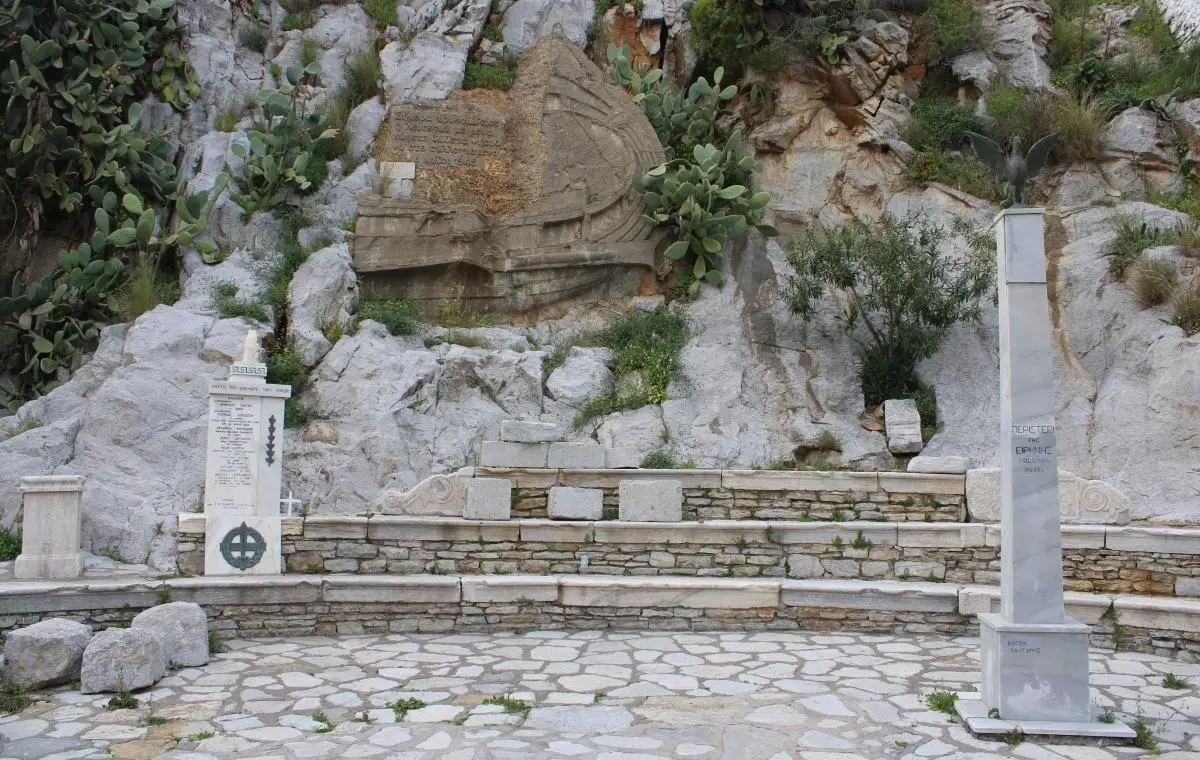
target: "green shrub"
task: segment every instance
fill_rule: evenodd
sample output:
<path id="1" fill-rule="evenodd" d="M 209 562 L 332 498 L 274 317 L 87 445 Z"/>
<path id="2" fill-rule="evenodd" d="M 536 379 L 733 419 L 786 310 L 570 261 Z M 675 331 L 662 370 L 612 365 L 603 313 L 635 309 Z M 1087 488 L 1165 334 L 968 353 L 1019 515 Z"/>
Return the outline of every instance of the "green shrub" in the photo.
<path id="1" fill-rule="evenodd" d="M 238 286 L 230 282 L 220 282 L 213 287 L 211 295 L 213 305 L 222 319 L 237 318 L 243 318 L 254 321 L 261 322 L 269 322 L 269 315 L 262 304 L 238 296 Z"/>
<path id="2" fill-rule="evenodd" d="M 948 691 L 941 690 L 932 692 L 925 697 L 926 705 L 932 710 L 948 714 L 953 715 L 955 711 L 955 704 L 958 697 L 957 693 Z"/>
<path id="3" fill-rule="evenodd" d="M 30 705 L 32 701 L 23 685 L 5 680 L 0 682 L 0 715 L 18 714 Z"/>
<path id="4" fill-rule="evenodd" d="M 765 34 L 759 17 L 747 12 L 742 0 L 696 0 L 689 11 L 695 45 L 701 56 L 708 64 L 705 68 L 709 70 L 719 65 L 727 67 L 737 76 L 744 68 L 753 54 L 763 43 Z"/>
<path id="5" fill-rule="evenodd" d="M 275 209 L 283 206 L 292 192 L 310 192 L 315 191 L 327 172 L 325 153 L 338 131 L 327 128 L 324 114 L 307 112 L 299 96 L 301 79 L 319 75 L 321 69 L 313 64 L 302 69 L 289 67 L 278 89 L 260 89 L 255 98 L 262 108 L 263 116 L 253 124 L 248 134 L 250 144 L 235 143 L 231 148 L 232 153 L 244 160 L 241 172 L 235 179 L 238 189 L 233 198 L 249 215 L 258 210 Z"/>
<path id="6" fill-rule="evenodd" d="M 503 42 L 503 27 L 499 24 L 490 24 L 485 27 L 483 35 L 484 38 L 494 42 Z"/>
<path id="7" fill-rule="evenodd" d="M 397 4 L 394 0 L 363 0 L 362 6 L 364 10 L 374 21 L 377 28 L 382 30 L 389 26 L 398 25 Z"/>
<path id="8" fill-rule="evenodd" d="M 1013 136 L 1020 138 L 1024 146 L 1028 147 L 1037 139 L 1051 131 L 1050 124 L 1050 114 L 1044 109 L 1038 108 L 1034 98 L 1022 88 L 1017 86 L 999 87 L 988 94 L 985 109 L 989 122 L 987 134 L 1004 147 Z"/>
<path id="9" fill-rule="evenodd" d="M 237 123 L 240 119 L 240 115 L 237 110 L 231 108 L 223 111 L 214 119 L 214 128 L 220 131 L 228 133 L 235 132 Z"/>
<path id="10" fill-rule="evenodd" d="M 22 548 L 21 535 L 8 529 L 0 529 L 0 562 L 6 562 L 15 559 L 20 553 Z"/>
<path id="11" fill-rule="evenodd" d="M 376 299 L 359 302 L 357 316 L 359 320 L 372 320 L 380 323 L 386 327 L 391 335 L 412 335 L 419 329 L 421 322 L 417 309 L 413 301 L 409 299 Z"/>
<path id="12" fill-rule="evenodd" d="M 1171 323 L 1181 328 L 1188 336 L 1200 332 L 1200 278 L 1191 283 L 1177 288 L 1171 299 L 1170 305 L 1172 313 Z"/>
<path id="13" fill-rule="evenodd" d="M 678 371 L 679 355 L 688 337 L 686 325 L 680 316 L 664 308 L 623 318 L 593 337 L 592 343 L 612 349 L 615 355 L 615 369 L 620 389 L 622 377 L 639 376 L 641 383 L 629 383 L 630 388 L 593 399 L 577 414 L 575 423 L 577 427 L 596 417 L 627 409 L 633 409 L 667 400 L 667 386 Z"/>
<path id="14" fill-rule="evenodd" d="M 265 362 L 267 366 L 267 382 L 272 383 L 290 385 L 297 391 L 303 386 L 307 379 L 307 372 L 299 351 L 292 343 L 283 343 L 267 351 Z"/>
<path id="15" fill-rule="evenodd" d="M 976 113 L 973 107 L 950 100 L 937 98 L 921 98 L 914 106 L 907 141 L 918 151 L 944 151 L 968 147 L 967 132 L 983 132 L 986 128 L 984 123 Z"/>
<path id="16" fill-rule="evenodd" d="M 917 153 L 906 168 L 903 177 L 909 186 L 923 186 L 933 182 L 940 182 L 972 195 L 997 203 L 1002 202 L 1006 196 L 1003 185 L 995 179 L 984 164 L 974 158 L 966 159 L 954 159 L 941 151 L 922 151 Z"/>
<path id="17" fill-rule="evenodd" d="M 1103 141 L 1104 131 L 1111 114 L 1109 104 L 1089 93 L 1078 94 L 1071 92 L 1055 100 L 1052 106 L 1052 129 L 1060 134 L 1053 150 L 1055 158 L 1069 162 L 1084 160 L 1097 160 L 1103 157 Z"/>
<path id="18" fill-rule="evenodd" d="M 330 94 L 324 107 L 324 113 L 327 126 L 337 131 L 325 152 L 332 156 L 340 155 L 346 168 L 356 165 L 361 157 L 349 155 L 345 131 L 345 126 L 351 112 L 358 105 L 378 95 L 380 91 L 379 84 L 380 68 L 378 52 L 374 47 L 369 47 L 346 62 L 346 85 Z"/>
<path id="19" fill-rule="evenodd" d="M 644 457 L 639 466 L 648 469 L 678 469 L 679 465 L 676 457 L 668 452 L 664 451 L 658 451 L 651 453 Z"/>
<path id="20" fill-rule="evenodd" d="M 312 27 L 315 22 L 313 14 L 309 11 L 295 13 L 290 12 L 285 15 L 281 22 L 280 28 L 284 31 L 304 30 Z"/>
<path id="21" fill-rule="evenodd" d="M 182 30 L 177 20 L 173 0 L 59 0 L 53 4 L 8 2 L 0 13 L 0 101 L 6 105 L 0 125 L 0 195 L 9 200 L 0 206 L 0 226 L 17 232 L 17 240 L 24 242 L 36 235 L 46 214 L 90 214 L 107 193 L 133 193 L 150 205 L 173 201 L 177 188 L 175 165 L 168 159 L 172 147 L 162 136 L 140 130 L 141 101 L 150 93 L 182 112 L 199 93 L 194 71 L 180 49 Z"/>
<path id="22" fill-rule="evenodd" d="M 947 60 L 966 52 L 979 42 L 982 22 L 982 15 L 979 9 L 967 0 L 934 0 L 924 15 L 933 21 L 935 30 L 936 52 L 934 60 Z"/>
<path id="23" fill-rule="evenodd" d="M 506 90 L 510 88 L 515 81 L 517 71 L 513 68 L 469 61 L 466 65 L 463 83 L 463 89 L 489 88 Z"/>
<path id="24" fill-rule="evenodd" d="M 1099 34 L 1089 25 L 1091 10 L 1088 3 L 1077 0 L 1059 0 L 1052 3 L 1053 15 L 1049 62 L 1053 69 L 1058 70 L 1083 60 L 1093 55 L 1100 43 Z"/>
<path id="25" fill-rule="evenodd" d="M 1150 202 L 1161 207 L 1183 212 L 1194 218 L 1200 218 L 1200 185 L 1188 179 L 1182 192 L 1175 194 L 1156 194 L 1151 197 Z"/>
<path id="26" fill-rule="evenodd" d="M 262 54 L 266 49 L 269 39 L 269 30 L 263 24 L 253 23 L 240 29 L 238 37 L 238 41 L 241 46 L 256 53 Z"/>
<path id="27" fill-rule="evenodd" d="M 308 37 L 302 37 L 300 40 L 299 61 L 302 68 L 306 68 L 316 63 L 320 53 L 320 48 L 316 41 Z"/>
<path id="28" fill-rule="evenodd" d="M 1124 280 L 1127 274 L 1141 259 L 1143 251 L 1149 248 L 1174 243 L 1174 230 L 1160 229 L 1134 217 L 1121 217 L 1118 221 L 1117 234 L 1112 251 L 1107 254 L 1110 258 L 1109 271 L 1119 279 Z"/>
<path id="29" fill-rule="evenodd" d="M 1143 308 L 1150 308 L 1165 303 L 1170 299 L 1178 284 L 1178 270 L 1172 262 L 1161 260 L 1141 260 L 1133 268 L 1133 288 Z"/>
<path id="30" fill-rule="evenodd" d="M 885 217 L 878 232 L 859 222 L 821 235 L 812 230 L 792 241 L 785 254 L 794 272 L 788 276 L 784 294 L 794 312 L 806 321 L 815 316 L 827 290 L 843 293 L 845 306 L 834 316 L 852 336 L 861 323 L 868 335 L 863 347 L 862 388 L 867 405 L 891 398 L 906 398 L 920 389 L 915 370 L 918 362 L 936 353 L 947 331 L 957 323 L 979 318 L 981 298 L 991 292 L 994 284 L 994 263 L 985 236 L 970 230 L 963 222 L 954 226 L 953 235 L 965 239 L 972 251 L 962 259 L 942 249 L 950 233 L 923 217 L 912 215 L 902 220 Z"/>

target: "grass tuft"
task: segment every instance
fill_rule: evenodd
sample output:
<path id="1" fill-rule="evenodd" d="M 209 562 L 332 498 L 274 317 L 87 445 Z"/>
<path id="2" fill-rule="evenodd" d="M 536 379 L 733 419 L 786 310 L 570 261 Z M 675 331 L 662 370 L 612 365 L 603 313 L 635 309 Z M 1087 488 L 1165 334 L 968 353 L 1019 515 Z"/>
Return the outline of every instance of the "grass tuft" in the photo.
<path id="1" fill-rule="evenodd" d="M 31 704 L 32 700 L 29 696 L 26 688 L 20 684 L 3 680 L 0 684 L 0 715 L 18 714 Z"/>
<path id="2" fill-rule="evenodd" d="M 417 309 L 413 301 L 409 299 L 375 299 L 360 301 L 357 316 L 360 324 L 362 320 L 373 320 L 385 326 L 391 335 L 412 335 L 419 329 L 421 322 Z"/>
<path id="3" fill-rule="evenodd" d="M 1165 303 L 1170 299 L 1178 284 L 1178 272 L 1176 267 L 1171 261 L 1157 260 L 1140 260 L 1132 269 L 1133 287 L 1143 308 L 1150 308 Z"/>
<path id="4" fill-rule="evenodd" d="M 515 699 L 508 695 L 492 697 L 484 701 L 483 704 L 501 706 L 509 714 L 527 716 L 533 706 L 522 700 Z"/>
<path id="5" fill-rule="evenodd" d="M 463 89 L 491 88 L 496 89 L 508 90 L 516 80 L 516 68 L 467 61 L 463 82 Z"/>
<path id="6" fill-rule="evenodd" d="M 393 702 L 390 706 L 394 713 L 396 722 L 404 722 L 407 716 L 408 712 L 426 707 L 426 703 L 422 700 L 415 698 L 405 698 Z"/>
<path id="7" fill-rule="evenodd" d="M 1180 690 L 1188 688 L 1191 686 L 1190 682 L 1185 678 L 1173 673 L 1168 673 L 1163 677 L 1162 685 L 1165 689 Z"/>
<path id="8" fill-rule="evenodd" d="M 926 695 L 925 700 L 927 706 L 932 710 L 945 713 L 949 715 L 953 715 L 955 711 L 955 705 L 958 695 L 954 692 L 938 690 Z"/>

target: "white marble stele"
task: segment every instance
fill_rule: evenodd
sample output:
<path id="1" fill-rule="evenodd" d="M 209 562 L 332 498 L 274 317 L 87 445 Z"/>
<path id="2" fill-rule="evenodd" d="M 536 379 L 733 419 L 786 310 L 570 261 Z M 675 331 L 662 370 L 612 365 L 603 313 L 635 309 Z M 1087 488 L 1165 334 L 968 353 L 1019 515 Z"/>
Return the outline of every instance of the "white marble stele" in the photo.
<path id="1" fill-rule="evenodd" d="M 243 360 L 232 365 L 228 381 L 211 381 L 207 446 L 204 510 L 206 518 L 205 575 L 276 574 L 280 572 L 280 514 L 285 402 L 291 395 L 291 386 L 266 383 L 267 367 L 260 362 L 257 336 L 253 330 L 247 333 Z M 230 535 L 244 523 L 267 543 L 258 562 L 244 568 L 229 563 L 219 548 L 226 539 L 239 545 L 239 558 L 255 555 L 246 553 L 246 535 Z"/>
<path id="2" fill-rule="evenodd" d="M 79 475 L 60 476 L 30 476 L 21 479 L 23 519 L 22 536 L 22 550 L 15 560 L 13 571 L 17 580 L 66 580 L 81 577 L 84 567 L 84 558 L 80 548 L 81 534 L 82 503 L 85 478 Z"/>
<path id="3" fill-rule="evenodd" d="M 1089 696 L 1088 627 L 1065 616 L 1063 588 L 1054 394 L 1050 321 L 1047 292 L 1042 209 L 1019 207 L 1001 211 L 996 220 L 1000 330 L 1001 435 L 1000 440 L 1001 612 L 980 614 L 983 715 L 964 715 L 970 729 L 972 719 L 1079 725 L 1081 734 L 1088 734 L 1096 724 Z"/>

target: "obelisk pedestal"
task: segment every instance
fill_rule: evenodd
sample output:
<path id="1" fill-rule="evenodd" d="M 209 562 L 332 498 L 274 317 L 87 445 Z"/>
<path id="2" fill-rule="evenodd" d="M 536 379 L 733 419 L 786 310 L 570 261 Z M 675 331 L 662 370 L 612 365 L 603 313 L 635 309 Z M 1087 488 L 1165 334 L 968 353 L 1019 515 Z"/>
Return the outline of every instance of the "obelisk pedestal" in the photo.
<path id="1" fill-rule="evenodd" d="M 982 734 L 1007 732 L 1016 728 L 1027 734 L 1083 735 L 1128 738 L 1134 735 L 1125 725 L 1096 723 L 1089 692 L 1088 627 L 1066 616 L 1064 608 L 1052 349 L 1044 243 L 1043 209 L 1020 207 L 1003 210 L 996 218 L 1000 334 L 1001 612 L 979 614 L 983 689 L 975 700 L 960 695 L 958 708 L 971 730 Z"/>

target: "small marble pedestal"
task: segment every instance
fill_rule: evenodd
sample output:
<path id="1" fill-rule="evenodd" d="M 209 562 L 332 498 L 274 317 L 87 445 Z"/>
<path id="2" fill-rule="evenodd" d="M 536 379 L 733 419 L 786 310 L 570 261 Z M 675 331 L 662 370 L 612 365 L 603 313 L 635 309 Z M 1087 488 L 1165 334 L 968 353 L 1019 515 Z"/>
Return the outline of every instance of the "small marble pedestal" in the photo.
<path id="1" fill-rule="evenodd" d="M 81 577 L 84 567 L 84 559 L 80 548 L 81 532 L 82 502 L 85 478 L 78 475 L 64 476 L 34 476 L 22 478 L 23 508 L 22 553 L 15 560 L 13 571 L 17 580 L 43 579 L 50 580 L 67 580 Z"/>
<path id="2" fill-rule="evenodd" d="M 982 657 L 982 693 L 985 703 L 1010 720 L 1085 722 L 1093 720 L 1089 696 L 1088 641 L 1089 627 L 1068 618 L 1057 624 L 1033 624 L 1013 623 L 1000 614 L 986 613 L 979 615 Z"/>

